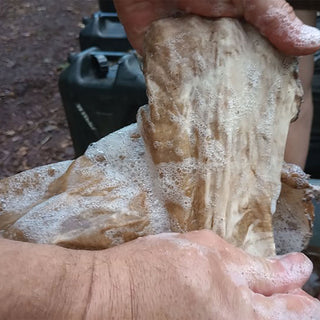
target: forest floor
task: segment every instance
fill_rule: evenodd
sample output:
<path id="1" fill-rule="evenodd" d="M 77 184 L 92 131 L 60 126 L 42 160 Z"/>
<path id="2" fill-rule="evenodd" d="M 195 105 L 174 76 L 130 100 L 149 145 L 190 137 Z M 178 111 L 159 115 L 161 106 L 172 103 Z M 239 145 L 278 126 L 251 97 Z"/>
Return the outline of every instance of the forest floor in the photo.
<path id="1" fill-rule="evenodd" d="M 4 2 L 0 7 L 1 32 L 0 37 L 0 179 L 37 166 L 74 158 L 74 153 L 72 143 L 58 87 L 58 81 L 61 71 L 66 67 L 68 54 L 79 51 L 79 33 L 82 27 L 82 17 L 91 15 L 98 10 L 98 0 L 70 0 L 66 2 L 62 0 L 49 1 L 43 0 L 13 0 Z"/>

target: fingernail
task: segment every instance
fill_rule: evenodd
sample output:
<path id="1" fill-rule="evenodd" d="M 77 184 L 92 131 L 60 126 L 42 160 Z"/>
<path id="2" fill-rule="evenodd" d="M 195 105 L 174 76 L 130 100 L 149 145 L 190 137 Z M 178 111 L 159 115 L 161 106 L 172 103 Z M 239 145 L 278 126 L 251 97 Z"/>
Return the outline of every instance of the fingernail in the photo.
<path id="1" fill-rule="evenodd" d="M 303 47 L 315 47 L 320 46 L 320 30 L 317 29 L 317 28 L 306 25 L 302 25 L 300 28 L 300 32 L 301 33 L 297 34 L 298 39 L 297 40 L 297 44 L 298 44 Z"/>
<path id="2" fill-rule="evenodd" d="M 284 269 L 289 277 L 293 279 L 301 278 L 301 276 L 303 276 L 307 277 L 311 274 L 313 267 L 313 265 L 310 259 L 303 254 L 301 253 L 290 253 L 285 255 L 273 257 L 269 260 L 272 262 L 273 261 L 279 263 Z"/>

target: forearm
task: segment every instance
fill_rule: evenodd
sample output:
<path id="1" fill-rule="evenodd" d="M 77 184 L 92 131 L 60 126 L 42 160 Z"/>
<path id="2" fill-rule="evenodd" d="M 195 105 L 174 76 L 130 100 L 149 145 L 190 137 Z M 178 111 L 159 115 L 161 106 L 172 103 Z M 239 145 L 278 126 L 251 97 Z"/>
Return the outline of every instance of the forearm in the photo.
<path id="1" fill-rule="evenodd" d="M 0 319 L 34 319 L 80 319 L 86 312 L 89 297 L 92 275 L 92 260 L 89 252 L 81 252 L 61 248 L 56 246 L 38 245 L 0 239 L 0 250 L 1 254 L 0 265 Z"/>
<path id="2" fill-rule="evenodd" d="M 310 135 L 313 113 L 312 90 L 313 64 L 313 55 L 309 55 L 300 58 L 299 72 L 304 92 L 304 100 L 301 106 L 299 117 L 295 122 L 290 125 L 285 153 L 285 162 L 294 163 L 298 165 L 302 168 L 304 168 L 308 152 Z M 311 25 L 315 25 L 316 12 L 302 11 L 297 10 L 297 16 L 305 23 Z"/>

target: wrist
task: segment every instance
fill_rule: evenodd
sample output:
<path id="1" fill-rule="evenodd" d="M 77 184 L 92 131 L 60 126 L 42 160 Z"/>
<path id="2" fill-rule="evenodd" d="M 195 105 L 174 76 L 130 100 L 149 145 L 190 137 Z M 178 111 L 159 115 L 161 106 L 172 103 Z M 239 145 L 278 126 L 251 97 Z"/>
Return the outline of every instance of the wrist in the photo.
<path id="1" fill-rule="evenodd" d="M 169 311 L 162 305 L 169 306 L 171 302 L 173 292 L 171 287 L 172 283 L 167 280 L 163 271 L 167 270 L 170 274 L 172 273 L 171 266 L 165 265 L 158 258 L 163 256 L 158 252 L 163 251 L 160 246 L 154 249 L 152 244 L 150 249 L 148 243 L 144 238 L 139 244 L 138 240 L 110 249 L 96 252 L 94 274 L 91 290 L 91 300 L 88 306 L 86 315 L 89 319 L 101 318 L 101 315 L 108 315 L 108 318 L 116 320 L 141 319 L 140 320 L 157 318 L 161 315 L 165 314 Z"/>
<path id="2" fill-rule="evenodd" d="M 87 307 L 92 295 L 92 283 L 94 275 L 94 251 L 74 250 L 56 247 L 59 251 L 59 264 L 58 268 L 59 272 L 55 272 L 54 276 L 53 290 L 58 298 L 53 303 L 57 304 L 53 308 L 60 306 L 60 313 L 55 319 L 86 319 Z M 51 310 L 49 314 L 54 314 L 54 310 Z"/>
<path id="3" fill-rule="evenodd" d="M 81 252 L 48 245 L 37 245 L 33 244 L 0 239 L 0 251 L 2 255 L 0 262 L 0 282 L 1 286 L 0 295 L 0 314 L 7 319 L 80 319 L 85 311 L 90 285 L 90 281 L 92 262 L 90 252 Z"/>
<path id="4" fill-rule="evenodd" d="M 131 252 L 126 253 L 125 246 L 120 246 L 121 251 L 117 248 L 113 248 L 95 252 L 92 267 L 92 274 L 87 302 L 87 306 L 85 312 L 85 316 L 89 319 L 98 319 L 105 315 L 106 316 L 111 319 L 120 320 L 125 320 L 134 318 L 134 311 L 132 307 L 132 303 L 134 296 L 130 282 L 130 273 L 126 259 L 133 253 Z"/>

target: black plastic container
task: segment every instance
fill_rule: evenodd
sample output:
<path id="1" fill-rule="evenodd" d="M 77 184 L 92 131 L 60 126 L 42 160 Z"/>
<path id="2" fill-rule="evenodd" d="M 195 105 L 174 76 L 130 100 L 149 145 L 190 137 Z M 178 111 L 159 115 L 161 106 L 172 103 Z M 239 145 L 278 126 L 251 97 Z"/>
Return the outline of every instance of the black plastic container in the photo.
<path id="1" fill-rule="evenodd" d="M 103 12 L 99 11 L 94 13 L 91 18 L 82 18 L 85 26 L 80 32 L 79 38 L 80 44 L 80 49 L 84 50 L 91 47 L 98 46 L 101 50 L 110 51 L 127 51 L 132 49 L 132 48 L 127 38 L 127 36 L 122 24 L 120 23 L 116 13 L 110 12 Z"/>
<path id="2" fill-rule="evenodd" d="M 116 12 L 116 10 L 114 4 L 112 0 L 99 0 L 99 7 L 100 11 L 107 12 Z"/>
<path id="3" fill-rule="evenodd" d="M 59 88 L 67 118 L 75 151 L 75 156 L 77 157 L 84 153 L 89 144 L 112 132 L 117 130 L 136 121 L 136 113 L 139 107 L 147 103 L 146 88 L 143 74 L 140 68 L 139 62 L 134 53 L 112 52 L 108 52 L 102 51 L 97 48 L 90 48 L 80 53 L 73 55 L 69 58 L 70 62 L 70 66 L 61 73 L 59 80 Z"/>

